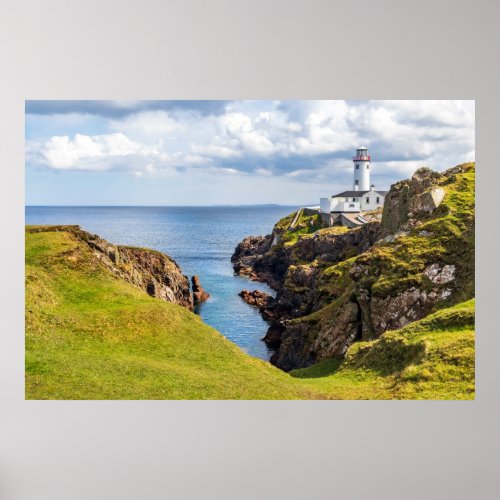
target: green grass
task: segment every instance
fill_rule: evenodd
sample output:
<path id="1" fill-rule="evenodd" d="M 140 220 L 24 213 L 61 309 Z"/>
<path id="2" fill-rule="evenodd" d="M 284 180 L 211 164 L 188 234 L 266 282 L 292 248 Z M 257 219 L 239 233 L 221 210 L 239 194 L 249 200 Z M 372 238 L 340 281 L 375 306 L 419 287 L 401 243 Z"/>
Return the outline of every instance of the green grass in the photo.
<path id="1" fill-rule="evenodd" d="M 90 249 L 68 232 L 26 232 L 26 398 L 31 399 L 231 399 L 304 398 L 311 397 L 310 390 L 290 381 L 289 376 L 265 362 L 249 357 L 213 329 L 203 323 L 199 317 L 180 306 L 155 299 L 112 275 L 94 259 Z"/>
<path id="2" fill-rule="evenodd" d="M 294 227 L 295 228 L 289 228 L 297 212 L 294 212 L 283 218 L 274 226 L 274 232 L 278 232 L 281 236 L 281 241 L 284 246 L 291 246 L 297 242 L 300 237 L 306 236 L 314 233 L 324 227 L 320 214 L 309 215 L 305 215 L 302 210 Z"/>
<path id="3" fill-rule="evenodd" d="M 475 364 L 474 299 L 446 309 L 441 310 L 400 330 L 387 332 L 379 339 L 369 342 L 359 342 L 352 345 L 344 360 L 326 360 L 311 367 L 291 372 L 293 376 L 302 380 L 310 387 L 341 399 L 473 399 L 475 392 Z"/>
<path id="4" fill-rule="evenodd" d="M 287 374 L 260 360 L 250 357 L 188 310 L 180 306 L 149 297 L 146 293 L 115 277 L 94 257 L 89 247 L 70 232 L 48 228 L 36 232 L 26 231 L 26 399 L 361 399 L 423 398 L 440 399 L 465 399 L 474 397 L 474 305 L 472 301 L 439 312 L 396 332 L 389 332 L 375 342 L 353 344 L 344 360 L 327 360 L 313 367 Z"/>

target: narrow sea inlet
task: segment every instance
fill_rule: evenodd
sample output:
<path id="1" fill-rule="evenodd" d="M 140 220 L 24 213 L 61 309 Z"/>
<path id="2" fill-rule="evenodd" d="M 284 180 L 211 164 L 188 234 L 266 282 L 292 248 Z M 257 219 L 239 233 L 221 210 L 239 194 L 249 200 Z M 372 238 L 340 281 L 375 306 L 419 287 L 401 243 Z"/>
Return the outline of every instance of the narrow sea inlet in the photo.
<path id="1" fill-rule="evenodd" d="M 281 206 L 207 207 L 43 207 L 27 206 L 25 212 L 26 224 L 77 224 L 87 231 L 98 234 L 112 243 L 152 248 L 165 253 L 174 258 L 187 276 L 198 275 L 204 288 L 211 296 L 197 311 L 206 323 L 212 326 L 250 355 L 267 360 L 270 356 L 270 352 L 261 340 L 268 326 L 257 310 L 243 302 L 237 294 L 244 288 L 261 290 L 269 293 L 273 292 L 265 285 L 234 275 L 230 259 L 237 244 L 246 236 L 269 234 L 277 221 L 298 208 Z"/>

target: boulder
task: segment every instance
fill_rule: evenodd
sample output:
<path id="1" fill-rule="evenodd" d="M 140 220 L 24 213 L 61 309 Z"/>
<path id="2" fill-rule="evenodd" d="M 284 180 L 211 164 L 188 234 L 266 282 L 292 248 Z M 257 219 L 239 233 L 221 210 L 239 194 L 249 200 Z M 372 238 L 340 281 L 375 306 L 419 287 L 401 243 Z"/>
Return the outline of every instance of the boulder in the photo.
<path id="1" fill-rule="evenodd" d="M 251 291 L 244 289 L 238 295 L 248 304 L 263 310 L 271 306 L 274 300 L 272 296 L 263 292 L 259 290 L 255 290 Z"/>
<path id="2" fill-rule="evenodd" d="M 438 263 L 434 263 L 426 268 L 424 271 L 424 275 L 432 282 L 438 284 L 443 284 L 448 283 L 454 280 L 455 276 L 456 266 L 454 265 L 446 265 L 442 266 Z"/>
<path id="3" fill-rule="evenodd" d="M 417 195 L 411 199 L 409 206 L 409 213 L 422 212 L 431 213 L 440 205 L 444 198 L 445 194 L 445 190 L 440 187 L 435 187 L 423 193 Z"/>

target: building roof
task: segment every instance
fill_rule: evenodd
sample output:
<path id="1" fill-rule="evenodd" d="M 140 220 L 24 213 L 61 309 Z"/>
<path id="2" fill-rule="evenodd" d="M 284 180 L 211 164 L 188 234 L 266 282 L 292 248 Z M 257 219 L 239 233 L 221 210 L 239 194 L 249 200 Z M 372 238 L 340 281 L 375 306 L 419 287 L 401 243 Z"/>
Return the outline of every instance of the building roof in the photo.
<path id="1" fill-rule="evenodd" d="M 370 192 L 368 191 L 345 191 L 338 194 L 332 196 L 335 198 L 338 197 L 359 197 L 364 195 L 364 194 Z"/>
<path id="2" fill-rule="evenodd" d="M 360 218 L 359 212 L 357 213 L 347 213 L 343 212 L 340 216 L 348 220 L 352 225 L 356 226 L 360 226 L 367 222 L 366 220 L 361 217 Z"/>
<path id="3" fill-rule="evenodd" d="M 332 196 L 333 198 L 342 197 L 359 197 L 363 196 L 368 193 L 370 193 L 370 191 L 346 191 L 342 192 Z M 374 192 L 378 194 L 380 194 L 384 196 L 388 193 L 388 191 L 384 191 L 376 190 Z"/>

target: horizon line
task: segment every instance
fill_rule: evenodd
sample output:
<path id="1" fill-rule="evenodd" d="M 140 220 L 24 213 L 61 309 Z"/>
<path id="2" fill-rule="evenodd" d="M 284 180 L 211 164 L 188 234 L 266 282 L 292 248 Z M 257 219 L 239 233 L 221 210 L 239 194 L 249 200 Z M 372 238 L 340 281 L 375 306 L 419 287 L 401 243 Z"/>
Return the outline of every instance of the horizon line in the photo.
<path id="1" fill-rule="evenodd" d="M 69 205 L 71 204 L 53 205 L 25 204 L 24 208 L 37 208 L 41 207 L 46 208 L 195 208 L 240 207 L 294 207 L 298 206 L 300 207 L 317 206 L 317 204 L 285 204 L 263 203 L 261 204 L 223 204 L 201 205 Z"/>

